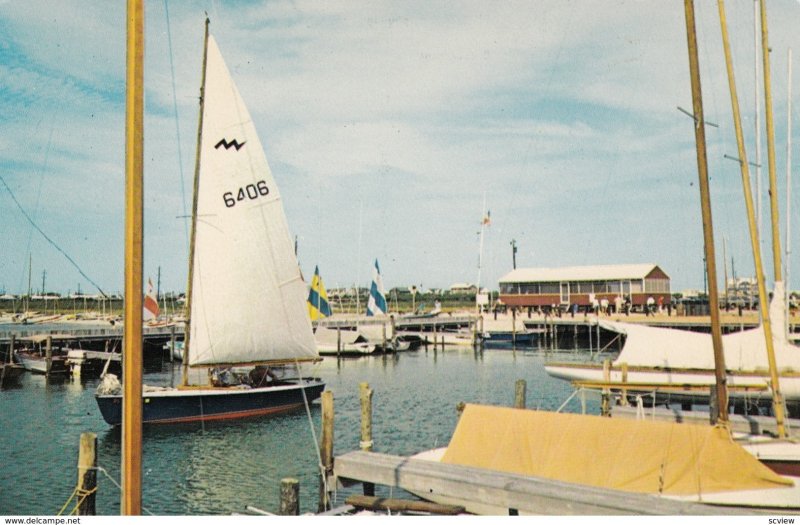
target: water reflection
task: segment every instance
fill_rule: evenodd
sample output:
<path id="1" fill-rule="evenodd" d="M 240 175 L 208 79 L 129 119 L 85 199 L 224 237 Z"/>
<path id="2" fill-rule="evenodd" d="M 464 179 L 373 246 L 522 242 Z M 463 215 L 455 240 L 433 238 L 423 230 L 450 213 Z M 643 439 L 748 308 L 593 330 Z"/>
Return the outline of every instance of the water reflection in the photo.
<path id="1" fill-rule="evenodd" d="M 373 431 L 374 451 L 406 455 L 448 443 L 456 423 L 458 402 L 513 405 L 516 380 L 527 379 L 527 406 L 555 410 L 573 391 L 568 383 L 552 379 L 543 371 L 544 354 L 536 351 L 480 350 L 468 348 L 442 349 L 351 359 L 328 358 L 314 367 L 303 367 L 302 374 L 321 376 L 335 396 L 335 455 L 359 448 L 360 418 L 359 382 L 368 382 L 373 390 Z M 316 511 L 318 489 L 317 458 L 307 414 L 305 410 L 285 416 L 226 422 L 146 427 L 144 432 L 143 467 L 143 506 L 154 514 L 230 514 L 250 505 L 273 511 L 278 508 L 280 479 L 291 476 L 300 479 L 302 512 Z M 7 454 L 0 474 L 0 514 L 53 514 L 66 502 L 75 483 L 78 439 L 81 432 L 91 431 L 98 434 L 98 462 L 115 481 L 120 479 L 120 431 L 104 424 L 92 395 L 98 380 L 47 382 L 43 376 L 24 375 L 19 388 L 0 391 L 0 448 Z M 119 491 L 103 472 L 99 475 L 98 513 L 115 514 L 119 512 Z M 146 363 L 145 381 L 149 384 L 171 384 L 180 365 L 160 360 Z M 315 404 L 310 411 L 317 438 L 320 434 L 320 410 Z M 578 359 L 584 355 L 560 354 L 558 360 Z M 580 411 L 580 401 L 574 400 L 567 410 Z"/>

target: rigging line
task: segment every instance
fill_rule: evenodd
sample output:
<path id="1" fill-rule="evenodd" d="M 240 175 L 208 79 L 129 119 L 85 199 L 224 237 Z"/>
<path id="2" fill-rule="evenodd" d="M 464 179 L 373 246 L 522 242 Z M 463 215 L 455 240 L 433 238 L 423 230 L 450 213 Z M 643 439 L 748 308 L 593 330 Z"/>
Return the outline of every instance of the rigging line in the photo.
<path id="1" fill-rule="evenodd" d="M 97 288 L 97 289 L 103 296 L 107 298 L 107 296 L 100 286 L 95 283 L 92 279 L 88 277 L 72 258 L 46 234 L 31 218 L 19 202 L 11 189 L 6 182 L 4 178 L 0 174 L 0 181 L 6 189 L 14 202 L 20 210 L 23 215 L 34 228 L 58 251 L 68 260 L 87 281 Z"/>
<path id="2" fill-rule="evenodd" d="M 40 171 L 39 186 L 38 186 L 34 209 L 34 214 L 38 213 L 39 206 L 44 176 L 47 171 L 47 167 L 49 162 L 49 157 L 51 149 L 53 133 L 55 126 L 55 120 L 54 118 L 50 131 L 43 161 Z M 25 252 L 30 258 L 31 250 L 31 246 L 33 234 L 33 230 L 29 230 L 29 233 Z M 23 284 L 25 277 L 25 271 L 23 271 L 18 289 L 23 289 Z M 44 294 L 44 289 L 41 293 Z"/>
<path id="3" fill-rule="evenodd" d="M 170 64 L 172 85 L 173 106 L 175 119 L 175 126 L 177 142 L 179 171 L 180 176 L 181 200 L 184 219 L 191 216 L 187 213 L 186 196 L 184 178 L 184 172 L 178 111 L 176 90 L 175 71 L 173 57 L 173 53 L 170 22 L 168 5 L 168 1 L 164 0 L 165 13 L 166 21 Z M 189 228 L 188 221 L 184 220 L 184 225 L 187 242 L 187 252 L 188 250 Z"/>
<path id="4" fill-rule="evenodd" d="M 305 408 L 308 419 L 316 454 L 317 456 L 319 469 L 322 476 L 323 483 L 326 493 L 328 492 L 327 481 L 327 477 L 324 466 L 322 463 L 321 452 L 319 442 L 314 428 L 313 419 L 311 415 L 309 403 L 305 390 L 304 380 L 301 371 L 300 363 L 298 359 L 295 359 L 295 364 Z"/>

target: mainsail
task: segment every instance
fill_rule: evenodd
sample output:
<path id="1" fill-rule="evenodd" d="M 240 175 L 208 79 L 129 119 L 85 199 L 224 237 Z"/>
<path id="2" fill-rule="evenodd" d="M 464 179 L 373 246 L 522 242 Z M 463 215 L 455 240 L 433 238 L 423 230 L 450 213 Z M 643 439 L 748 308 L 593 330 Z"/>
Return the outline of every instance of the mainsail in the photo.
<path id="1" fill-rule="evenodd" d="M 209 37 L 197 193 L 196 229 L 193 268 L 188 361 L 191 366 L 211 366 L 223 364 L 247 364 L 314 359 L 318 357 L 309 318 L 305 310 L 305 288 L 295 256 L 280 196 L 249 113 L 229 73 L 213 37 Z"/>
<path id="2" fill-rule="evenodd" d="M 311 284 L 307 302 L 309 316 L 312 321 L 331 316 L 332 312 L 328 301 L 328 297 L 317 266 L 314 273 Z"/>
<path id="3" fill-rule="evenodd" d="M 376 316 L 385 315 L 387 312 L 387 306 L 383 284 L 377 259 L 376 258 L 373 273 L 373 278 L 370 290 L 366 315 L 369 316 Z"/>
<path id="4" fill-rule="evenodd" d="M 156 293 L 154 292 L 152 280 L 148 278 L 148 284 L 147 291 L 144 298 L 143 305 L 143 321 L 150 321 L 158 318 L 160 312 L 157 300 Z"/>

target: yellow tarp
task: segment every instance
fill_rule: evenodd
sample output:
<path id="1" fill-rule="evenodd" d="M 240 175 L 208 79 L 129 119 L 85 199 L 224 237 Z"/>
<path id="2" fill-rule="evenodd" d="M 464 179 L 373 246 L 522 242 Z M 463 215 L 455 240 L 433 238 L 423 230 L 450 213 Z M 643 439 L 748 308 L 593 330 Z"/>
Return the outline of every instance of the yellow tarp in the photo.
<path id="1" fill-rule="evenodd" d="M 735 490 L 784 487 L 793 483 L 774 473 L 732 440 L 727 430 L 718 427 L 649 421 L 641 421 L 467 404 L 442 461 L 450 463 L 632 492 L 655 494 L 690 495 Z"/>

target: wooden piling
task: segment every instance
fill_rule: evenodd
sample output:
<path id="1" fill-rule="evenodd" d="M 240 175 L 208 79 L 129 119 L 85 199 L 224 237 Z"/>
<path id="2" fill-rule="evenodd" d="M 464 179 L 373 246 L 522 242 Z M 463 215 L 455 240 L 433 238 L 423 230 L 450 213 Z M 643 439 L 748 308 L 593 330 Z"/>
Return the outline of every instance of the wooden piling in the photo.
<path id="1" fill-rule="evenodd" d="M 601 415 L 606 417 L 610 417 L 610 390 L 607 388 L 603 388 L 601 395 Z M 610 383 L 610 368 L 611 364 L 609 359 L 605 359 L 603 362 L 603 381 L 606 383 Z"/>
<path id="2" fill-rule="evenodd" d="M 299 516 L 299 481 L 294 478 L 284 478 L 281 480 L 280 493 L 280 505 L 278 514 L 286 516 Z"/>
<path id="3" fill-rule="evenodd" d="M 709 410 L 709 419 L 711 425 L 716 425 L 719 419 L 720 413 L 719 405 L 717 395 L 717 385 L 710 385 Z"/>
<path id="4" fill-rule="evenodd" d="M 96 433 L 81 433 L 79 447 L 77 487 L 76 492 L 78 498 L 77 515 L 96 515 L 96 508 L 97 466 L 96 446 L 97 438 Z"/>
<path id="5" fill-rule="evenodd" d="M 175 337 L 175 325 L 173 324 L 170 328 L 170 363 L 174 363 L 175 346 L 176 342 Z"/>
<path id="6" fill-rule="evenodd" d="M 48 336 L 46 340 L 46 376 L 50 376 L 52 365 L 52 336 Z"/>
<path id="7" fill-rule="evenodd" d="M 341 339 L 341 327 L 337 327 L 337 358 L 341 356 L 341 346 L 342 348 Z"/>
<path id="8" fill-rule="evenodd" d="M 369 388 L 369 383 L 363 382 L 359 386 L 360 390 L 361 410 L 361 434 L 360 449 L 366 451 L 372 451 L 373 444 L 372 433 L 372 400 L 373 390 Z M 363 492 L 365 496 L 375 496 L 375 484 L 365 482 L 363 485 Z"/>
<path id="9" fill-rule="evenodd" d="M 369 389 L 369 383 L 363 382 L 359 386 L 360 390 L 361 412 L 361 437 L 360 446 L 361 450 L 371 451 L 373 446 L 372 433 L 372 400 L 373 390 Z"/>
<path id="10" fill-rule="evenodd" d="M 515 389 L 515 400 L 514 407 L 517 408 L 524 409 L 526 406 L 526 382 L 524 379 L 516 380 Z"/>
<path id="11" fill-rule="evenodd" d="M 516 346 L 516 308 L 512 308 L 512 346 Z"/>
<path id="12" fill-rule="evenodd" d="M 320 483 L 318 512 L 323 512 L 330 509 L 330 496 L 327 485 L 328 480 L 333 471 L 334 419 L 334 412 L 333 393 L 329 391 L 324 391 L 321 396 L 322 418 L 322 431 L 320 449 L 322 468 Z"/>
<path id="13" fill-rule="evenodd" d="M 624 361 L 621 365 L 621 377 L 622 375 L 621 381 L 623 385 L 621 396 L 620 404 L 623 406 L 629 406 L 627 395 L 627 390 L 624 385 L 628 382 L 628 365 Z"/>

